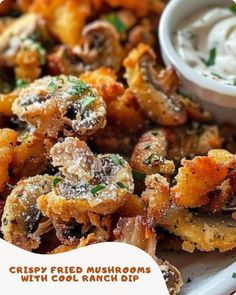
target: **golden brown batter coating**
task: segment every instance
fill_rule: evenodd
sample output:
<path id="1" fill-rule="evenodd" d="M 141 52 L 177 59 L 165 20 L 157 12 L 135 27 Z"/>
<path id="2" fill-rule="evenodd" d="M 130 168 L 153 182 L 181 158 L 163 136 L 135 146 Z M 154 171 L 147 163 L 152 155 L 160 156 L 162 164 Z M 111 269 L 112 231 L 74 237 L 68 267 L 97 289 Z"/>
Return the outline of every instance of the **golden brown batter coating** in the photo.
<path id="1" fill-rule="evenodd" d="M 47 20 L 48 26 L 52 34 L 56 36 L 62 43 L 70 45 L 77 45 L 81 40 L 81 32 L 84 26 L 87 19 L 91 13 L 91 6 L 90 1 L 86 0 L 66 0 L 68 1 L 60 0 L 34 0 L 32 4 L 29 8 L 30 11 L 39 14 Z"/>
<path id="2" fill-rule="evenodd" d="M 51 227 L 50 222 L 46 224 L 48 225 L 43 231 L 39 230 L 37 233 L 37 228 L 39 229 L 41 214 L 37 206 L 37 200 L 39 196 L 50 191 L 51 189 L 53 177 L 46 175 L 42 176 L 35 176 L 31 178 L 26 179 L 19 182 L 8 197 L 6 201 L 2 218 L 2 226 L 1 230 L 4 236 L 5 240 L 13 244 L 26 250 L 30 250 L 38 248 L 40 241 L 40 235 L 48 231 Z"/>
<path id="3" fill-rule="evenodd" d="M 182 246 L 184 250 L 190 252 L 194 252 L 195 248 L 201 251 L 205 251 L 207 252 L 217 250 L 224 252 L 236 248 L 236 222 L 228 217 L 207 216 L 207 215 L 200 216 L 190 213 L 186 210 L 177 210 L 174 223 L 172 219 L 171 224 L 163 226 L 168 230 L 176 235 L 181 237 L 184 241 Z"/>
<path id="4" fill-rule="evenodd" d="M 139 140 L 133 152 L 131 159 L 131 167 L 135 170 L 143 173 L 148 175 L 158 173 L 165 175 L 170 175 L 174 173 L 175 169 L 174 162 L 166 159 L 167 153 L 168 143 L 165 129 L 160 129 L 149 131 L 142 136 Z"/>
<path id="5" fill-rule="evenodd" d="M 164 261 L 156 257 L 156 248 L 157 238 L 155 233 L 153 229 L 149 225 L 149 220 L 146 218 L 141 216 L 137 216 L 132 218 L 120 218 L 114 231 L 115 239 L 117 241 L 130 244 L 140 248 L 149 254 L 154 259 L 161 269 L 169 291 L 171 295 L 178 294 L 183 283 L 180 272 L 172 265 L 168 261 Z"/>
<path id="6" fill-rule="evenodd" d="M 48 57 L 47 61 L 49 72 L 52 74 L 62 74 L 78 76 L 87 71 L 95 70 L 103 66 L 114 70 L 118 71 L 121 65 L 122 53 L 122 49 L 119 40 L 119 34 L 111 24 L 106 21 L 98 20 L 97 21 L 90 23 L 82 29 L 82 44 L 72 47 L 62 45 L 57 47 Z"/>
<path id="7" fill-rule="evenodd" d="M 0 193 L 4 190 L 7 183 L 9 179 L 9 172 L 8 174 L 9 167 L 12 162 L 14 155 L 14 147 L 16 146 L 17 136 L 16 132 L 10 129 L 0 129 Z"/>
<path id="8" fill-rule="evenodd" d="M 185 123 L 187 119 L 187 114 L 180 102 L 180 97 L 176 93 L 169 95 L 164 93 L 159 82 L 158 74 L 155 69 L 156 57 L 151 48 L 141 43 L 136 49 L 132 50 L 124 62 L 124 65 L 126 69 L 126 75 L 129 86 L 134 93 L 140 106 L 149 118 L 161 125 L 170 126 L 176 126 Z"/>
<path id="9" fill-rule="evenodd" d="M 54 219 L 58 217 L 65 221 L 69 221 L 71 217 L 79 220 L 80 216 L 88 211 L 103 214 L 109 214 L 114 212 L 123 205 L 128 196 L 127 193 L 132 193 L 134 188 L 131 170 L 127 162 L 118 155 L 111 154 L 94 156 L 84 142 L 74 138 L 68 138 L 62 143 L 56 144 L 51 150 L 51 155 L 53 159 L 53 165 L 58 166 L 63 175 L 56 180 L 57 184 L 54 187 L 52 192 L 39 198 L 38 205 L 43 214 Z"/>
<path id="10" fill-rule="evenodd" d="M 213 191 L 225 181 L 229 176 L 230 171 L 235 167 L 236 156 L 224 150 L 212 150 L 208 152 L 208 156 L 202 157 L 196 157 L 192 160 L 183 160 L 182 163 L 183 167 L 180 168 L 176 177 L 177 184 L 171 188 L 171 196 L 175 204 L 179 206 L 188 207 L 199 207 L 208 203 L 210 199 L 209 193 Z"/>
<path id="11" fill-rule="evenodd" d="M 13 105 L 13 112 L 22 120 L 34 125 L 38 134 L 51 137 L 56 138 L 60 130 L 61 131 L 66 132 L 66 130 L 81 136 L 93 134 L 97 130 L 104 127 L 105 121 L 106 110 L 104 101 L 98 94 L 96 90 L 89 85 L 75 77 L 60 75 L 62 76 L 52 77 L 48 76 L 37 80 L 21 90 L 18 97 Z"/>

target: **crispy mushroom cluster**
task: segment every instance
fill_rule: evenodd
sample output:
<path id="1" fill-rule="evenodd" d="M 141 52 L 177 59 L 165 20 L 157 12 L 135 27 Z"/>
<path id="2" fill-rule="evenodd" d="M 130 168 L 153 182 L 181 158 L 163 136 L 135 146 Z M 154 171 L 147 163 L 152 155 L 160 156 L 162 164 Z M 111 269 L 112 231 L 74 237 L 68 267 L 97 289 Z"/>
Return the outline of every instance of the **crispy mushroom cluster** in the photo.
<path id="1" fill-rule="evenodd" d="M 158 258 L 160 250 L 183 251 L 228 251 L 236 248 L 236 137 L 235 126 L 228 124 L 220 124 L 181 88 L 175 69 L 163 68 L 156 33 L 158 22 L 167 1 L 157 0 L 32 0 L 5 0 L 0 3 L 0 229 L 0 237 L 23 249 L 37 253 L 61 253 L 96 243 L 115 241 L 131 244 L 147 252 L 160 267 L 171 295 L 179 294 L 182 284 L 181 272 L 168 262 Z"/>

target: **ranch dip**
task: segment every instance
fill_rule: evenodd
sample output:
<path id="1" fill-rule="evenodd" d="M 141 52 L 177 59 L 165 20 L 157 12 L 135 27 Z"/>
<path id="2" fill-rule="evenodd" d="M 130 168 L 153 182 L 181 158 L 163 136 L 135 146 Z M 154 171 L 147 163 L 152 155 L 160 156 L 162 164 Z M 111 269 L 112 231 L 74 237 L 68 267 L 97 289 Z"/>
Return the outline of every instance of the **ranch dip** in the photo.
<path id="1" fill-rule="evenodd" d="M 200 73 L 222 83 L 236 86 L 236 6 L 231 8 L 225 7 L 208 8 L 198 12 L 194 15 L 184 21 L 174 34 L 174 45 L 183 61 Z"/>

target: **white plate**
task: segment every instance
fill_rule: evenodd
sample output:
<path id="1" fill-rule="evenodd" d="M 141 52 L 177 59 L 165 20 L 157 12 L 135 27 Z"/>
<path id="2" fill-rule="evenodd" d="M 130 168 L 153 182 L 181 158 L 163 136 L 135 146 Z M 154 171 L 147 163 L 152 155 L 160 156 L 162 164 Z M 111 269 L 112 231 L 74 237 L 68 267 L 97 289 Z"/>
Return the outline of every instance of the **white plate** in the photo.
<path id="1" fill-rule="evenodd" d="M 185 284 L 182 290 L 181 295 L 228 295 L 235 291 L 236 291 L 236 280 L 231 276 L 235 272 L 236 274 L 236 251 L 232 251 L 224 253 L 214 252 L 209 253 L 201 252 L 192 253 L 194 254 L 183 252 L 159 252 L 157 256 L 168 260 L 180 270 Z"/>

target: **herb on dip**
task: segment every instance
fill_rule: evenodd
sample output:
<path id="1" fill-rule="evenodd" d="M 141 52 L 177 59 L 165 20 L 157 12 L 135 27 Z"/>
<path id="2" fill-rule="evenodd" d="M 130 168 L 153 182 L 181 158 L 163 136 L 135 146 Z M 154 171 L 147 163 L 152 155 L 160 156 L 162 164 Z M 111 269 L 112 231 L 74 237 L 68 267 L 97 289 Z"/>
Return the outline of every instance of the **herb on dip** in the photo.
<path id="1" fill-rule="evenodd" d="M 184 62 L 201 74 L 206 77 L 209 77 L 227 85 L 235 86 L 236 76 L 236 4 L 234 4 L 229 7 L 214 7 L 205 9 L 197 12 L 185 20 L 182 23 L 174 34 L 173 37 L 174 44 L 180 56 Z"/>
<path id="2" fill-rule="evenodd" d="M 216 54 L 216 48 L 212 48 L 209 52 L 209 55 L 208 60 L 205 61 L 203 58 L 203 61 L 208 67 L 213 65 L 215 64 Z"/>

